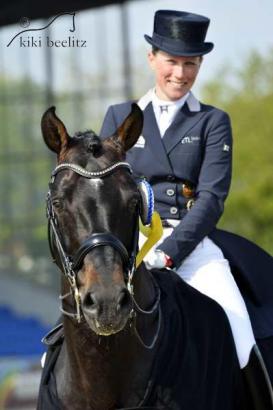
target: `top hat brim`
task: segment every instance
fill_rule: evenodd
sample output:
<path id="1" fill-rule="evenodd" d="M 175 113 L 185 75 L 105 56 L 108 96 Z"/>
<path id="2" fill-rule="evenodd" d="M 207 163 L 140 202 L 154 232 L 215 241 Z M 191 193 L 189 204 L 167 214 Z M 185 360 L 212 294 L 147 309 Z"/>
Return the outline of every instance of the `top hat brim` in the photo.
<path id="1" fill-rule="evenodd" d="M 208 53 L 213 49 L 214 45 L 213 43 L 208 42 L 189 44 L 185 42 L 178 40 L 171 39 L 166 37 L 160 36 L 154 33 L 153 38 L 145 34 L 144 37 L 148 43 L 157 48 L 169 54 L 177 56 L 199 56 L 204 55 Z"/>

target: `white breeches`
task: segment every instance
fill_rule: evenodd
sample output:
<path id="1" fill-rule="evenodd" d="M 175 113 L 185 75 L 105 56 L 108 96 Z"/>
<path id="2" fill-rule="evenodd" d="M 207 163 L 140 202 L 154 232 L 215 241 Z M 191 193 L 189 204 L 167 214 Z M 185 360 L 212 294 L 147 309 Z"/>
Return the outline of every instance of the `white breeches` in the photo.
<path id="1" fill-rule="evenodd" d="M 177 274 L 185 281 L 199 291 L 213 299 L 221 305 L 225 312 L 229 320 L 235 343 L 241 369 L 246 366 L 248 362 L 251 349 L 256 344 L 253 333 L 248 313 L 243 299 L 233 277 L 228 263 L 219 247 L 206 236 L 188 256 L 176 270 Z M 161 242 L 172 233 L 172 228 L 165 228 Z M 144 260 L 148 257 L 148 254 Z"/>

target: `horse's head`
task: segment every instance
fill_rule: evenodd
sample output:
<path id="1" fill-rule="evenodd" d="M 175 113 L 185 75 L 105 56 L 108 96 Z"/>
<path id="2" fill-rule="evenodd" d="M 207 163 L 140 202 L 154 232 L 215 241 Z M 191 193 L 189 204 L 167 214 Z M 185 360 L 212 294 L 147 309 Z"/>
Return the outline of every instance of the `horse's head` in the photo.
<path id="1" fill-rule="evenodd" d="M 73 138 L 69 136 L 63 123 L 55 114 L 54 106 L 46 111 L 42 119 L 42 133 L 47 146 L 57 154 L 58 165 L 53 172 L 53 177 L 49 187 L 48 208 L 54 256 L 69 280 L 63 287 L 63 291 L 69 293 L 69 282 L 75 298 L 79 294 L 81 309 L 86 321 L 94 332 L 101 335 L 113 334 L 123 329 L 129 317 L 132 303 L 130 294 L 127 288 L 127 273 L 136 244 L 136 230 L 140 201 L 140 196 L 136 185 L 124 161 L 126 151 L 134 145 L 140 134 L 142 127 L 142 112 L 134 103 L 131 113 L 113 136 L 102 141 L 92 132 L 77 133 Z M 71 296 L 64 301 L 66 309 L 71 311 Z M 73 259 L 72 271 L 68 272 L 71 267 L 67 260 L 66 255 Z"/>

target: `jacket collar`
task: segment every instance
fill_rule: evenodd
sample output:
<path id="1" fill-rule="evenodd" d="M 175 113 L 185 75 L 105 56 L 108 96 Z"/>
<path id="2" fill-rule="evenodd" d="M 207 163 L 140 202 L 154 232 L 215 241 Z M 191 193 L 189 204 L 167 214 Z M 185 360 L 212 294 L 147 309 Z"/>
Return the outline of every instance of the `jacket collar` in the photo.
<path id="1" fill-rule="evenodd" d="M 191 100 L 187 102 L 177 114 L 169 128 L 166 131 L 162 140 L 165 147 L 166 153 L 168 154 L 182 141 L 183 137 L 187 135 L 190 131 L 201 119 L 205 115 L 205 111 L 201 109 L 201 104 L 194 97 L 189 99 Z"/>
<path id="2" fill-rule="evenodd" d="M 201 105 L 199 101 L 196 98 L 190 90 L 190 93 L 186 101 L 187 104 L 190 112 L 197 112 L 201 111 Z"/>
<path id="3" fill-rule="evenodd" d="M 172 173 L 172 168 L 168 157 L 166 153 L 165 147 L 162 139 L 160 133 L 155 116 L 151 100 L 149 101 L 144 110 L 144 117 L 147 120 L 144 120 L 143 133 L 143 137 L 145 138 L 147 147 L 149 147 L 151 151 L 158 159 L 157 164 L 158 167 L 162 167 L 162 172 L 168 170 L 168 172 Z"/>
<path id="4" fill-rule="evenodd" d="M 143 136 L 146 140 L 146 143 L 160 160 L 163 167 L 171 171 L 172 168 L 167 154 L 181 141 L 186 132 L 190 130 L 203 115 L 200 102 L 195 97 L 191 91 L 186 101 L 186 102 L 176 115 L 175 119 L 165 133 L 163 138 L 161 138 L 154 112 L 152 104 L 152 96 L 155 89 L 150 89 L 138 102 L 139 107 L 144 111 L 144 116 L 150 120 L 148 121 L 144 121 Z"/>

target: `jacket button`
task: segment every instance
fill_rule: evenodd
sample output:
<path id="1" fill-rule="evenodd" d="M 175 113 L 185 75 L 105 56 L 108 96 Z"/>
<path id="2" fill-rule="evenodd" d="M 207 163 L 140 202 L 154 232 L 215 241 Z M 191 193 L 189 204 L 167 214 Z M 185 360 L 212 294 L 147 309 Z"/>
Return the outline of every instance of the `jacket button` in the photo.
<path id="1" fill-rule="evenodd" d="M 171 207 L 170 209 L 170 213 L 173 215 L 177 214 L 178 210 L 177 207 Z"/>
<path id="2" fill-rule="evenodd" d="M 175 176 L 173 175 L 167 175 L 166 180 L 167 178 L 167 181 L 173 182 L 175 180 Z"/>
<path id="3" fill-rule="evenodd" d="M 174 196 L 175 192 L 174 189 L 167 189 L 166 192 L 167 195 L 170 196 Z"/>

